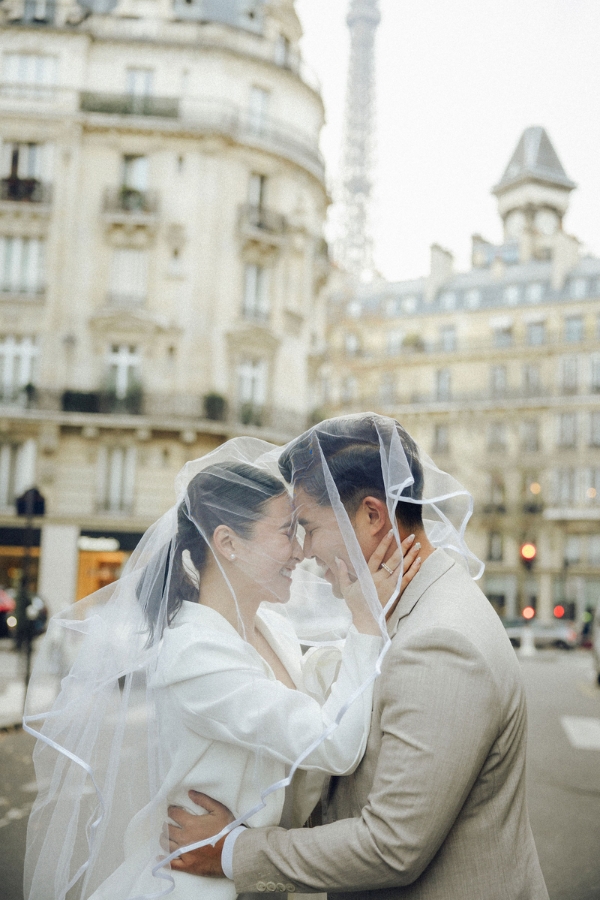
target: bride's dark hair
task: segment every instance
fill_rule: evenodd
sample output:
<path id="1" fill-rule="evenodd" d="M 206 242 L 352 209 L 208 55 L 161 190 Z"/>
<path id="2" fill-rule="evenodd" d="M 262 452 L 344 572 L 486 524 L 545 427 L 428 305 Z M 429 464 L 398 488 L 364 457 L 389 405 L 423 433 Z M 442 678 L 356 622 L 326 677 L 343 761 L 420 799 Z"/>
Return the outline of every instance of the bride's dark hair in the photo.
<path id="1" fill-rule="evenodd" d="M 200 579 L 210 552 L 209 541 L 219 525 L 228 525 L 242 538 L 250 538 L 255 522 L 263 517 L 265 505 L 272 499 L 287 492 L 284 483 L 266 471 L 245 463 L 215 463 L 198 472 L 187 486 L 186 495 L 177 508 L 177 533 L 165 550 L 162 564 L 146 567 L 137 588 L 138 596 L 147 595 L 145 611 L 150 633 L 150 642 L 161 635 L 165 625 L 170 625 L 184 601 L 198 602 L 199 586 L 184 563 L 183 552 L 188 551 L 190 559 Z M 165 610 L 163 596 L 168 583 L 168 595 Z"/>

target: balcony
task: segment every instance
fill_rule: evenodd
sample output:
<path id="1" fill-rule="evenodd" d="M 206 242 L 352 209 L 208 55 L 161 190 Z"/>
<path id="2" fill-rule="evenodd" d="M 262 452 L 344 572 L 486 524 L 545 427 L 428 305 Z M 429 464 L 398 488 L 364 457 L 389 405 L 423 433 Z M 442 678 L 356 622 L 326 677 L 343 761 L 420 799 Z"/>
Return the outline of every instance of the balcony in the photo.
<path id="1" fill-rule="evenodd" d="M 103 217 L 108 225 L 134 225 L 152 227 L 156 225 L 158 219 L 159 197 L 157 191 L 143 191 L 125 186 L 117 188 L 109 188 L 105 190 L 102 203 L 102 209 Z"/>
<path id="2" fill-rule="evenodd" d="M 56 7 L 54 0 L 24 0 L 22 15 L 17 21 L 11 24 L 45 25 L 49 25 L 54 23 Z"/>
<path id="3" fill-rule="evenodd" d="M 282 215 L 268 208 L 248 204 L 244 204 L 239 207 L 239 226 L 243 234 L 255 240 L 266 240 L 279 239 L 287 232 L 287 219 Z"/>
<path id="4" fill-rule="evenodd" d="M 249 204 L 245 204 L 240 207 L 240 223 L 254 228 L 273 233 L 284 233 L 287 228 L 287 221 L 284 216 L 262 206 L 254 206 Z"/>
<path id="5" fill-rule="evenodd" d="M 118 292 L 109 292 L 106 296 L 106 309 L 113 309 L 128 310 L 143 309 L 146 305 L 147 298 L 145 294 L 137 294 Z"/>
<path id="6" fill-rule="evenodd" d="M 38 400 L 38 393 L 34 384 L 29 383 L 23 386 L 10 388 L 4 387 L 0 387 L 0 405 L 24 409 L 36 408 Z"/>
<path id="7" fill-rule="evenodd" d="M 229 405 L 221 395 L 149 393 L 136 384 L 123 399 L 116 398 L 115 392 L 103 386 L 95 390 L 59 390 L 28 386 L 20 391 L 0 396 L 0 410 L 4 419 L 15 421 L 51 421 L 76 427 L 153 429 L 192 434 L 204 432 L 227 438 L 251 433 L 273 442 L 282 443 L 304 431 L 311 423 L 304 413 L 268 405 L 248 404 Z"/>
<path id="8" fill-rule="evenodd" d="M 134 385 L 123 398 L 117 396 L 115 391 L 108 389 L 92 392 L 86 392 L 67 390 L 61 396 L 61 408 L 64 412 L 101 413 L 135 415 L 142 414 L 144 403 L 143 391 L 140 385 Z"/>
<path id="9" fill-rule="evenodd" d="M 0 301 L 16 302 L 21 303 L 38 303 L 44 301 L 45 290 L 45 286 L 33 287 L 22 285 L 12 285 L 0 282 Z"/>
<path id="10" fill-rule="evenodd" d="M 179 100 L 175 98 L 148 96 L 138 96 L 130 94 L 118 94 L 94 92 L 82 92 L 80 96 L 80 108 L 82 112 L 102 113 L 112 115 L 125 115 L 175 118 L 179 117 Z"/>
<path id="11" fill-rule="evenodd" d="M 38 204 L 49 204 L 51 199 L 51 185 L 40 181 L 34 178 L 20 178 L 11 176 L 0 180 L 0 202 L 14 202 Z"/>
<path id="12" fill-rule="evenodd" d="M 304 168 L 320 180 L 324 180 L 324 161 L 319 150 L 318 136 L 299 129 L 293 124 L 265 116 L 255 116 L 246 108 L 227 103 L 220 100 L 188 99 L 181 101 L 175 98 L 148 97 L 135 97 L 131 95 L 90 92 L 81 92 L 79 102 L 81 112 L 121 116 L 161 117 L 178 121 L 172 126 L 196 134 L 216 134 L 287 158 Z"/>
<path id="13" fill-rule="evenodd" d="M 126 186 L 115 189 L 110 188 L 105 191 L 103 202 L 103 213 L 129 213 L 154 214 L 158 213 L 158 193 L 154 191 L 143 191 Z"/>

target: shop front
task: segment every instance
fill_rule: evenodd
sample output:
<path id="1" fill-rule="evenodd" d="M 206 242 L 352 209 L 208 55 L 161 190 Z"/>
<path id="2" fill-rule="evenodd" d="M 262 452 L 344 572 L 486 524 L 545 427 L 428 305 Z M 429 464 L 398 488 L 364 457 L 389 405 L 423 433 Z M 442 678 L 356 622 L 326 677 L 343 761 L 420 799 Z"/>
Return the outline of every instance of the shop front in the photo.
<path id="1" fill-rule="evenodd" d="M 76 592 L 76 599 L 79 600 L 115 581 L 119 578 L 126 562 L 142 537 L 142 533 L 116 532 L 82 531 L 77 542 L 78 552 L 78 568 Z"/>
<path id="2" fill-rule="evenodd" d="M 26 529 L 22 527 L 0 527 L 0 588 L 12 592 L 19 588 L 23 571 L 23 563 L 26 553 Z M 34 593 L 37 591 L 41 532 L 39 527 L 31 530 L 31 538 L 29 550 L 29 587 Z"/>

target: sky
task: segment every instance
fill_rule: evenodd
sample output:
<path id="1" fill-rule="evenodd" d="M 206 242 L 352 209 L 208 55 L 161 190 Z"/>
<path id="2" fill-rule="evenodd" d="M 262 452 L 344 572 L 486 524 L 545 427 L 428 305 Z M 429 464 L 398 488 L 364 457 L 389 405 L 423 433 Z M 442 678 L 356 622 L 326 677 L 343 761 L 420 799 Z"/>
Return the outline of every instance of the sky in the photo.
<path id="1" fill-rule="evenodd" d="M 434 241 L 454 252 L 458 271 L 470 268 L 471 235 L 478 232 L 491 241 L 501 240 L 501 225 L 491 188 L 500 178 L 523 130 L 530 125 L 544 125 L 569 177 L 577 183 L 564 224 L 564 229 L 580 238 L 586 250 L 600 256 L 600 0 L 380 0 L 382 19 L 377 38 L 377 122 L 373 230 L 376 268 L 390 281 L 425 275 L 429 268 L 429 247 Z M 302 49 L 305 60 L 321 79 L 327 122 L 321 139 L 332 189 L 339 171 L 349 38 L 345 20 L 349 0 L 295 0 L 304 31 Z"/>

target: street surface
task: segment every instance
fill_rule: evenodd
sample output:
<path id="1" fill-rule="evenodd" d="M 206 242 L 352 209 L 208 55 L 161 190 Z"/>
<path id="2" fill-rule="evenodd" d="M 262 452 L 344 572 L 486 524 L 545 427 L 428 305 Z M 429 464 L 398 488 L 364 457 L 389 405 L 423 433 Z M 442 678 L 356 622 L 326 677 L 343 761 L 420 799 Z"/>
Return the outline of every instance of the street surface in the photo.
<path id="1" fill-rule="evenodd" d="M 532 826 L 551 900 L 600 900 L 600 688 L 596 685 L 589 651 L 540 651 L 534 657 L 522 659 L 522 669 L 529 702 L 529 801 Z M 35 793 L 31 755 L 33 740 L 25 733 L 14 731 L 0 734 L 0 900 L 22 900 L 22 870 L 27 818 Z"/>

